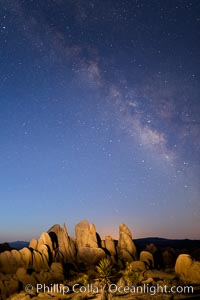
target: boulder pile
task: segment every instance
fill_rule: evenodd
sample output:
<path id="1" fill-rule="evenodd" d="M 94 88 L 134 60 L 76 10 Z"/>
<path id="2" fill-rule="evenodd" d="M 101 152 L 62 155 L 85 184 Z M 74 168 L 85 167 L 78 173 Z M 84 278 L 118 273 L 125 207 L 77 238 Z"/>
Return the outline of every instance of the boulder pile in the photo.
<path id="1" fill-rule="evenodd" d="M 127 226 L 122 223 L 119 227 L 119 240 L 117 244 L 112 237 L 107 236 L 102 241 L 93 224 L 89 224 L 88 220 L 83 220 L 75 226 L 75 239 L 69 236 L 67 231 L 66 224 L 62 227 L 57 224 L 51 227 L 48 231 L 41 234 L 38 240 L 34 239 L 31 240 L 28 247 L 18 250 L 5 251 L 0 254 L 0 290 L 5 299 L 10 295 L 29 284 L 34 286 L 38 283 L 49 283 L 62 282 L 64 279 L 64 271 L 67 272 L 71 267 L 75 270 L 84 266 L 85 269 L 93 269 L 101 259 L 108 256 L 114 264 L 125 264 L 126 260 L 130 262 L 135 260 L 137 255 L 136 248 L 133 242 L 131 233 Z"/>
<path id="2" fill-rule="evenodd" d="M 166 282 L 174 282 L 178 279 L 186 283 L 195 284 L 200 284 L 200 262 L 194 261 L 189 254 L 180 254 L 171 248 L 165 248 L 162 253 L 152 242 L 144 248 L 137 251 L 132 234 L 128 227 L 124 224 L 119 224 L 119 237 L 118 241 L 109 236 L 102 239 L 97 232 L 94 224 L 90 224 L 87 220 L 83 220 L 75 226 L 75 238 L 69 237 L 65 223 L 63 227 L 57 224 L 53 226 L 47 231 L 42 233 L 38 240 L 32 239 L 27 247 L 17 250 L 6 250 L 0 253 L 0 300 L 5 300 L 11 295 L 25 289 L 28 284 L 34 287 L 38 284 L 63 284 L 69 274 L 84 272 L 92 273 L 101 259 L 108 258 L 116 270 L 122 270 L 123 277 L 121 279 L 123 284 L 132 280 L 133 284 L 142 283 L 155 284 L 158 282 L 162 284 Z M 170 272 L 165 272 L 167 267 Z M 162 267 L 164 261 L 165 269 Z"/>

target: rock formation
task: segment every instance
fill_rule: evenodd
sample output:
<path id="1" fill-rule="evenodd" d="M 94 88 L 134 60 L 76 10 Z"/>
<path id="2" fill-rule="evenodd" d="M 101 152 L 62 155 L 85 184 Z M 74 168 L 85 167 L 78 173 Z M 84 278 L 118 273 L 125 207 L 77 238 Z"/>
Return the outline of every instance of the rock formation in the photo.
<path id="1" fill-rule="evenodd" d="M 180 277 L 184 277 L 184 275 L 186 271 L 192 264 L 192 259 L 190 255 L 186 254 L 182 254 L 180 255 L 179 255 L 176 261 L 175 267 L 175 271 Z"/>
<path id="2" fill-rule="evenodd" d="M 32 269 L 34 272 L 39 273 L 43 271 L 47 272 L 50 270 L 52 263 L 57 262 L 63 264 L 68 264 L 75 265 L 83 263 L 87 266 L 96 265 L 101 258 L 108 256 L 114 264 L 117 262 L 119 257 L 122 262 L 130 261 L 130 262 L 136 259 L 136 248 L 132 240 L 132 234 L 126 225 L 120 224 L 119 240 L 117 248 L 112 236 L 106 236 L 103 242 L 96 231 L 96 227 L 85 220 L 78 223 L 75 227 L 76 239 L 69 237 L 66 226 L 61 227 L 61 226 L 57 224 L 51 227 L 48 231 L 41 234 L 38 240 L 34 239 L 30 241 L 29 246 L 19 250 L 5 251 L 0 254 L 0 272 L 8 274 L 15 274 L 19 268 L 24 268 L 25 270 Z"/>
<path id="3" fill-rule="evenodd" d="M 102 248 L 105 248 L 106 252 L 107 253 L 108 253 L 113 264 L 116 264 L 117 260 L 117 252 L 115 243 L 112 237 L 110 236 L 106 236 L 104 241 L 101 242 L 104 242 L 104 246 L 103 244 Z"/>
<path id="4" fill-rule="evenodd" d="M 126 225 L 124 224 L 120 224 L 119 228 L 119 232 L 118 251 L 118 255 L 120 259 L 121 260 L 125 262 L 130 262 L 134 260 L 136 260 L 137 254 L 136 248 L 132 238 L 132 235 L 130 231 Z"/>
<path id="5" fill-rule="evenodd" d="M 79 263 L 83 263 L 88 266 L 93 266 L 97 264 L 99 260 L 106 256 L 105 252 L 101 247 L 100 249 L 99 245 L 101 241 L 100 240 L 98 244 L 98 235 L 96 232 L 95 226 L 93 224 L 89 224 L 88 221 L 84 220 L 76 225 L 75 228 L 76 237 L 77 255 L 77 262 Z"/>
<path id="6" fill-rule="evenodd" d="M 71 239 L 68 235 L 67 229 L 65 223 L 62 229 L 59 224 L 56 225 L 52 226 L 48 231 L 49 234 L 51 238 L 54 248 L 55 251 L 55 255 L 58 254 L 56 255 L 60 254 L 61 259 L 56 259 L 59 261 L 66 263 L 75 263 L 76 259 L 76 250 L 75 243 L 72 238 Z"/>
<path id="7" fill-rule="evenodd" d="M 81 247 L 79 249 L 78 247 L 77 260 L 78 264 L 84 263 L 83 264 L 86 266 L 93 267 L 91 266 L 96 266 L 99 261 L 103 258 L 106 257 L 106 254 L 104 250 L 100 248 L 99 248 Z"/>
<path id="8" fill-rule="evenodd" d="M 93 224 L 89 224 L 88 221 L 84 220 L 85 221 L 82 221 L 75 226 L 76 240 L 77 248 L 85 247 L 98 248 L 97 234 L 96 231 L 95 227 Z"/>
<path id="9" fill-rule="evenodd" d="M 39 251 L 40 253 L 41 246 L 46 245 L 51 253 L 52 251 L 53 253 L 53 248 L 52 241 L 50 236 L 47 232 L 43 232 L 40 236 L 40 237 L 37 242 L 36 248 L 32 248 Z M 30 248 L 30 245 L 29 246 Z"/>
<path id="10" fill-rule="evenodd" d="M 151 253 L 147 251 L 142 251 L 140 254 L 140 261 L 144 262 L 148 267 L 149 268 L 153 268 L 154 266 L 154 261 L 152 253 Z"/>
<path id="11" fill-rule="evenodd" d="M 26 269 L 30 268 L 31 267 L 33 263 L 33 259 L 31 250 L 30 249 L 25 247 L 26 248 L 24 248 L 20 250 L 19 251 L 19 252 L 21 256 L 21 261 L 20 266 L 25 268 Z"/>
<path id="12" fill-rule="evenodd" d="M 175 267 L 175 271 L 179 276 L 181 280 L 187 283 L 196 284 L 200 284 L 200 262 L 193 261 L 190 255 L 186 254 L 180 254 L 177 259 L 176 262 Z"/>
<path id="13" fill-rule="evenodd" d="M 107 249 L 111 256 L 116 257 L 116 253 L 117 255 L 115 244 L 113 238 L 110 236 L 106 236 L 105 239 L 105 248 Z"/>
<path id="14" fill-rule="evenodd" d="M 45 284 L 63 283 L 71 272 L 84 271 L 89 270 L 88 274 L 94 272 L 96 266 L 102 258 L 106 257 L 110 259 L 113 265 L 118 269 L 122 268 L 127 277 L 135 282 L 148 283 L 154 284 L 157 281 L 172 281 L 177 280 L 177 274 L 183 282 L 194 284 L 200 284 L 200 262 L 193 261 L 190 255 L 186 254 L 179 255 L 176 261 L 175 270 L 176 274 L 174 273 L 155 270 L 154 256 L 160 252 L 166 267 L 174 267 L 173 261 L 182 250 L 176 251 L 171 248 L 164 248 L 164 251 L 158 250 L 152 243 L 140 249 L 140 260 L 137 260 L 137 253 L 135 245 L 132 239 L 132 234 L 126 225 L 122 224 L 119 227 L 119 238 L 118 242 L 113 240 L 112 236 L 107 236 L 102 240 L 96 231 L 95 226 L 87 221 L 83 221 L 75 226 L 76 239 L 71 238 L 68 234 L 66 226 L 54 225 L 48 231 L 41 234 L 38 240 L 34 239 L 31 240 L 28 247 L 18 250 L 5 251 L 0 254 L 0 289 L 2 296 L 0 294 L 0 300 L 4 300 L 12 294 L 25 287 L 26 283 L 34 286 L 38 283 Z"/>

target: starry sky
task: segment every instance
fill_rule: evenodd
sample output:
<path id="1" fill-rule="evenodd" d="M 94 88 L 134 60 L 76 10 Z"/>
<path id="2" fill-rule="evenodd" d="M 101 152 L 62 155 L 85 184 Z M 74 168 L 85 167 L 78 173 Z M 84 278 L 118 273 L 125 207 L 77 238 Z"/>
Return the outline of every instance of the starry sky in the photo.
<path id="1" fill-rule="evenodd" d="M 0 187 L 0 242 L 38 238 L 41 232 L 49 229 L 53 224 L 66 222 L 69 234 L 74 236 L 74 225 L 85 218 L 94 224 L 102 238 L 109 234 L 117 239 L 119 223 L 126 223 L 131 230 L 134 238 L 154 236 L 169 238 L 183 238 L 200 239 L 200 50 L 200 2 L 196 0 L 62 0 L 0 0 Z"/>

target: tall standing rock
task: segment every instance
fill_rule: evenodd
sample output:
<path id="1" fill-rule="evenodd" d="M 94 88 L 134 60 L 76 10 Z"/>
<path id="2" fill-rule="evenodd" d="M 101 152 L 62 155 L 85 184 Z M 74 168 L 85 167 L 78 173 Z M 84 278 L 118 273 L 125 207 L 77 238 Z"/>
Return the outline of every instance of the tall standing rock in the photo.
<path id="1" fill-rule="evenodd" d="M 49 249 L 50 252 L 53 253 L 53 247 L 51 238 L 47 232 L 43 232 L 37 242 L 36 251 L 37 249 L 40 253 L 41 252 L 40 250 L 41 246 L 46 245 Z M 29 248 L 31 244 L 30 242 L 29 246 Z M 32 243 L 33 245 L 33 242 Z"/>
<path id="2" fill-rule="evenodd" d="M 66 263 L 74 263 L 76 260 L 76 251 L 75 244 L 72 238 L 71 239 L 68 235 L 67 229 L 65 223 L 63 227 L 63 229 L 60 225 L 56 224 L 49 229 L 48 232 L 53 242 L 54 247 L 56 250 L 56 252 L 60 258 L 55 260 Z M 64 261 L 59 261 L 62 260 Z"/>
<path id="3" fill-rule="evenodd" d="M 115 243 L 112 237 L 110 236 L 106 236 L 105 238 L 104 245 L 106 246 L 104 246 L 107 252 L 108 250 L 110 257 L 110 258 L 113 264 L 115 264 L 117 260 L 117 253 Z"/>
<path id="4" fill-rule="evenodd" d="M 88 241 L 89 247 L 95 248 L 98 247 L 98 243 L 96 229 L 94 225 L 95 224 L 90 224 L 89 227 L 89 232 Z"/>
<path id="5" fill-rule="evenodd" d="M 99 248 L 98 247 L 98 243 L 96 230 L 94 225 L 93 224 L 89 224 L 87 220 L 83 220 L 85 221 L 82 221 L 75 226 L 76 240 L 77 246 L 78 248 L 83 247 Z"/>
<path id="6" fill-rule="evenodd" d="M 105 239 L 105 248 L 109 251 L 110 255 L 115 257 L 116 255 L 116 250 L 114 241 L 112 237 L 110 236 L 106 236 Z"/>
<path id="7" fill-rule="evenodd" d="M 92 266 L 96 265 L 99 261 L 101 259 L 106 256 L 105 251 L 99 247 L 98 242 L 98 236 L 96 232 L 95 226 L 93 224 L 89 224 L 88 221 L 84 220 L 76 225 L 75 228 L 76 237 L 77 253 L 77 262 L 79 263 L 83 263 L 87 266 Z M 101 241 L 99 239 L 99 245 Z"/>
<path id="8" fill-rule="evenodd" d="M 118 249 L 118 253 L 119 259 L 125 262 L 127 261 L 130 262 L 134 260 L 136 260 L 137 255 L 137 251 L 134 243 L 132 239 L 132 235 L 128 227 L 124 224 L 120 224 L 119 229 L 119 234 Z"/>

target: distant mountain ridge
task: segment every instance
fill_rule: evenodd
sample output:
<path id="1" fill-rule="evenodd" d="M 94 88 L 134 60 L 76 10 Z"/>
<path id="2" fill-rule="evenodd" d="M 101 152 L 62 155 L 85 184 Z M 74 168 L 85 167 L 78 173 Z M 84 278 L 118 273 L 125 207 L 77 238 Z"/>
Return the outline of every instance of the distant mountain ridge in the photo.
<path id="1" fill-rule="evenodd" d="M 8 243 L 11 248 L 20 249 L 25 248 L 23 247 L 28 247 L 29 243 L 30 242 L 24 241 L 16 241 Z"/>
<path id="2" fill-rule="evenodd" d="M 161 247 L 161 248 L 165 247 L 182 248 L 186 247 L 184 248 L 190 249 L 194 247 L 200 247 L 200 240 L 184 239 L 171 239 L 155 237 L 146 237 L 148 238 L 144 238 L 134 239 L 134 244 L 135 242 L 136 246 L 143 247 L 147 245 L 152 243 L 156 245 L 157 247 Z M 6 243 L 9 244 L 10 248 L 19 249 L 21 249 L 25 247 L 28 247 L 29 243 L 28 241 L 13 241 L 15 242 Z"/>
<path id="3" fill-rule="evenodd" d="M 136 246 L 143 247 L 148 244 L 150 244 L 152 243 L 158 247 L 163 248 L 167 247 L 171 247 L 177 249 L 181 249 L 185 248 L 189 250 L 190 250 L 196 247 L 200 247 L 200 240 L 181 239 L 170 239 L 154 237 L 150 237 L 146 238 L 134 239 L 134 244 L 135 242 Z"/>

